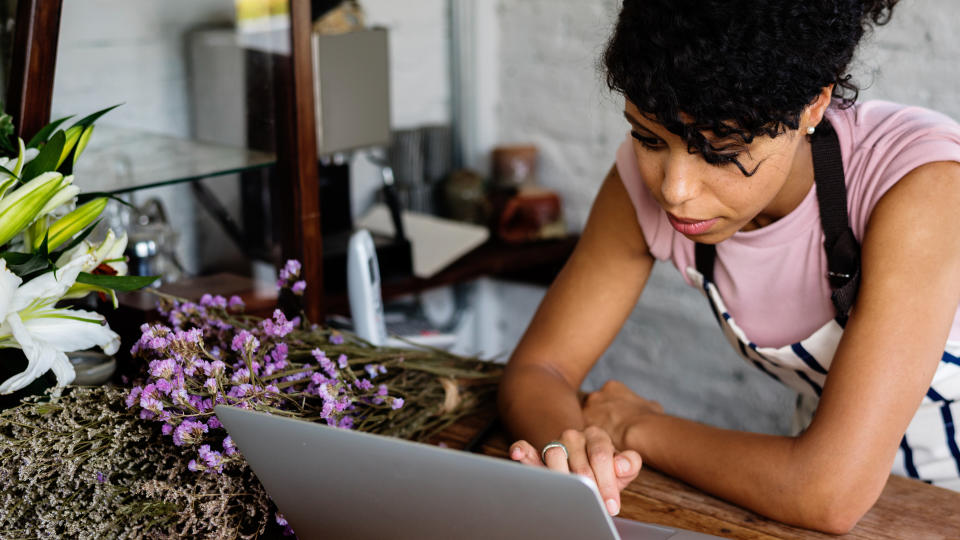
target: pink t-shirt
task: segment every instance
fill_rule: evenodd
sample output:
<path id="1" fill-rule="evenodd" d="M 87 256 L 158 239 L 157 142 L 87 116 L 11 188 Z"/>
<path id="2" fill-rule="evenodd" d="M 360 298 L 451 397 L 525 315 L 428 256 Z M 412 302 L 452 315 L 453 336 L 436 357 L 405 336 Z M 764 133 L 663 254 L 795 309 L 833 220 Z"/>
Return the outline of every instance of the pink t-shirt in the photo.
<path id="1" fill-rule="evenodd" d="M 718 245 L 714 280 L 733 318 L 755 344 L 762 347 L 780 347 L 804 340 L 835 316 L 826 275 L 826 257 L 823 247 L 823 234 L 814 186 L 793 212 L 766 227 L 746 232 L 738 232 Z M 829 108 L 825 115 L 838 133 L 846 180 L 850 223 L 857 239 L 861 241 L 873 208 L 881 198 L 896 182 L 918 166 L 935 161 L 960 161 L 960 125 L 944 115 L 926 109 L 873 100 L 847 109 Z M 673 228 L 641 179 L 630 134 L 617 151 L 617 168 L 635 208 L 638 220 L 651 253 L 657 260 L 671 260 L 691 286 L 685 270 L 694 266 L 694 243 Z M 960 312 L 959 308 L 950 332 L 950 340 L 960 340 Z"/>

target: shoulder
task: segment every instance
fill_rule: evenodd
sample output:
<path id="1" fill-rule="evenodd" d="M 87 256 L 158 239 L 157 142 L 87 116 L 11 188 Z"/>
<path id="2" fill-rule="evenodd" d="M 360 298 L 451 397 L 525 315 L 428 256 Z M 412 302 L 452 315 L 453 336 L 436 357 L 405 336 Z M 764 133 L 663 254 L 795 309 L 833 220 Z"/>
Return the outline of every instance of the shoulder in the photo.
<path id="1" fill-rule="evenodd" d="M 830 108 L 826 116 L 836 130 L 840 143 L 847 186 L 850 223 L 857 237 L 861 239 L 877 204 L 891 188 L 917 169 L 936 162 L 960 162 L 960 125 L 944 114 L 924 108 L 881 101 L 869 101 L 846 109 Z"/>

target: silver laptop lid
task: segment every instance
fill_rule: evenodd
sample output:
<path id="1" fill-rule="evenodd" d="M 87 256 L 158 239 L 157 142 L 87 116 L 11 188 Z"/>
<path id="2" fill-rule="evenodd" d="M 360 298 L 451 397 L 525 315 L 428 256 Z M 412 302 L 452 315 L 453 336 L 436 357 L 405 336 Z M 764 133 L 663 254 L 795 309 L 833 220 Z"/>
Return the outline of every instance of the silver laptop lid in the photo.
<path id="1" fill-rule="evenodd" d="M 256 412 L 218 405 L 214 410 L 243 455 L 299 538 L 374 539 L 489 539 L 614 540 L 619 538 L 594 486 L 584 478 L 524 466 L 514 462 Z"/>

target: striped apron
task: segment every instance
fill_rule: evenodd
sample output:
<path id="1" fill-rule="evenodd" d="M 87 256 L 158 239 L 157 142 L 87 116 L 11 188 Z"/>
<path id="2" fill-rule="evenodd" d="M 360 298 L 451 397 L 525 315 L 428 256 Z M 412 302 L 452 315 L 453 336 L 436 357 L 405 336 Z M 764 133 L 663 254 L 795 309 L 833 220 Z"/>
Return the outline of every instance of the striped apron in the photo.
<path id="1" fill-rule="evenodd" d="M 960 492 L 960 450 L 954 418 L 960 419 L 960 403 L 954 401 L 960 398 L 960 341 L 948 341 L 930 387 L 920 406 L 911 421 L 901 442 L 892 470 L 896 474 L 917 479 Z M 801 428 L 808 424 L 820 395 L 836 350 L 843 333 L 841 325 L 834 319 L 802 341 L 779 348 L 759 347 L 749 339 L 731 316 L 715 285 L 693 267 L 686 270 L 689 279 L 704 292 L 725 336 L 734 348 L 748 362 L 767 375 L 799 393 L 798 412 L 803 417 Z"/>

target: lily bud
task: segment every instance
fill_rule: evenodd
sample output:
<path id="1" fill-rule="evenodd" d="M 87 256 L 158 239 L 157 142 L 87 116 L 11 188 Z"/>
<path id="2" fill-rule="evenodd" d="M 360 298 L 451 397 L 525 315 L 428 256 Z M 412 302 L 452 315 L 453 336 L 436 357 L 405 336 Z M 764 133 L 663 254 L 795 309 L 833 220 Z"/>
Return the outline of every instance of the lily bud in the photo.
<path id="1" fill-rule="evenodd" d="M 52 250 L 55 249 L 68 240 L 88 227 L 94 220 L 98 218 L 105 208 L 107 203 L 108 198 L 99 198 L 82 205 L 66 215 L 59 219 L 50 226 L 48 233 L 48 248 Z"/>
<path id="2" fill-rule="evenodd" d="M 80 155 L 85 149 L 88 143 L 94 129 L 94 125 L 90 125 L 84 129 L 81 135 L 77 144 L 77 148 L 74 157 L 74 165 L 78 159 Z"/>
<path id="3" fill-rule="evenodd" d="M 45 172 L 15 190 L 0 201 L 0 245 L 5 244 L 40 216 L 40 212 L 49 201 L 64 187 L 62 174 L 55 172 Z"/>
<path id="4" fill-rule="evenodd" d="M 65 132 L 65 142 L 59 159 L 57 165 L 58 169 L 81 137 L 84 129 L 82 126 L 74 125 Z"/>

